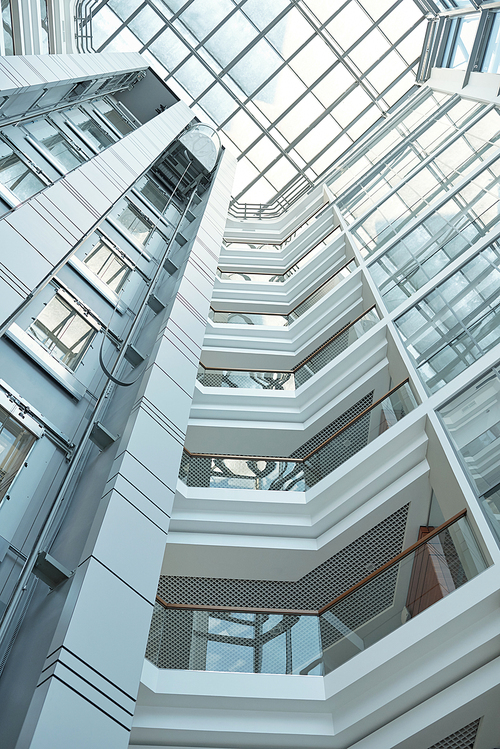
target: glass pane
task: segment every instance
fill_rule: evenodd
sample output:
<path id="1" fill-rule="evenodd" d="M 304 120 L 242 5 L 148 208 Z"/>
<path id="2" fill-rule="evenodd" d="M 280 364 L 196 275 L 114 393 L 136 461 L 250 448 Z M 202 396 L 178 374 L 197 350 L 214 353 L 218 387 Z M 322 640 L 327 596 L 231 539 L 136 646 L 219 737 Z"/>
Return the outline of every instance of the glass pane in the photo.
<path id="1" fill-rule="evenodd" d="M 24 126 L 29 133 L 55 157 L 66 170 L 70 170 L 80 165 L 84 159 L 71 146 L 62 134 L 45 120 L 38 120 Z"/>
<path id="2" fill-rule="evenodd" d="M 6 144 L 0 141 L 0 182 L 6 187 L 20 200 L 26 200 L 37 192 L 45 187 L 45 183 L 40 179 L 21 160 Z"/>
<path id="3" fill-rule="evenodd" d="M 341 155 L 382 116 L 374 102 L 376 95 L 382 95 L 381 108 L 386 109 L 408 92 L 415 82 L 414 65 L 420 51 L 425 27 L 425 17 L 413 0 L 360 0 L 323 6 L 316 0 L 298 6 L 285 0 L 246 0 L 243 4 L 225 0 L 194 0 L 188 3 L 174 0 L 165 3 L 155 0 L 155 6 L 180 15 L 146 51 L 156 59 L 161 75 L 181 85 L 197 106 L 231 139 L 238 159 L 238 167 L 233 194 L 238 200 L 266 204 L 285 198 L 272 209 L 278 212 L 331 170 Z M 267 163 L 261 151 L 258 164 L 243 152 L 253 144 L 271 135 L 282 155 L 290 156 L 293 169 L 287 179 L 264 175 L 276 155 L 270 147 Z M 96 37 L 105 41 L 102 50 L 124 48 L 123 32 L 111 39 L 117 25 L 100 10 L 93 20 Z M 154 12 L 142 8 L 137 17 L 129 22 L 130 27 L 145 43 L 157 26 Z M 324 117 L 335 124 L 329 135 L 324 129 L 320 139 L 310 138 L 306 147 L 294 153 L 296 139 L 311 125 Z M 137 6 L 134 0 L 113 0 L 111 5 L 124 20 Z M 227 124 L 240 109 L 250 127 L 236 128 Z M 307 95 L 303 108 L 298 100 L 316 83 L 313 94 Z M 147 17 L 156 23 L 142 28 L 141 23 Z M 353 95 L 345 101 L 342 96 L 351 86 Z M 301 108 L 286 112 L 295 103 Z M 348 53 L 339 62 L 341 51 Z M 172 28 L 179 31 L 179 37 L 173 34 Z"/>
<path id="4" fill-rule="evenodd" d="M 25 429 L 16 421 L 2 408 L 0 408 L 0 499 L 3 498 L 16 475 L 22 466 L 36 438 L 35 436 Z"/>
<path id="5" fill-rule="evenodd" d="M 488 43 L 481 68 L 482 72 L 486 72 L 496 74 L 500 71 L 500 14 L 496 12 Z"/>
<path id="6" fill-rule="evenodd" d="M 449 61 L 446 67 L 457 69 L 466 69 L 474 41 L 479 22 L 479 16 L 460 18 L 458 34 L 453 47 L 450 53 Z"/>
<path id="7" fill-rule="evenodd" d="M 102 100 L 94 102 L 94 105 L 100 112 L 122 135 L 126 135 L 134 129 L 132 125 L 124 119 L 116 109 L 110 104 Z"/>
<path id="8" fill-rule="evenodd" d="M 75 370 L 90 344 L 95 332 L 95 328 L 87 323 L 81 315 L 60 297 L 56 295 L 47 304 L 27 331 L 48 350 L 52 356 L 70 369 Z"/>
<path id="9" fill-rule="evenodd" d="M 14 55 L 14 49 L 12 25 L 12 20 L 10 0 L 1 0 L 2 21 L 5 52 L 6 55 Z"/>
<path id="10" fill-rule="evenodd" d="M 100 240 L 94 247 L 84 260 L 87 267 L 116 293 L 120 291 L 131 271 L 130 267 L 107 245 Z"/>
<path id="11" fill-rule="evenodd" d="M 149 238 L 153 229 L 153 225 L 146 216 L 145 216 L 131 203 L 127 201 L 123 201 L 120 206 L 116 219 L 134 238 L 140 244 L 145 245 Z"/>
<path id="12" fill-rule="evenodd" d="M 102 129 L 97 122 L 78 108 L 66 111 L 67 118 L 83 132 L 91 143 L 99 150 L 103 150 L 117 140 Z"/>

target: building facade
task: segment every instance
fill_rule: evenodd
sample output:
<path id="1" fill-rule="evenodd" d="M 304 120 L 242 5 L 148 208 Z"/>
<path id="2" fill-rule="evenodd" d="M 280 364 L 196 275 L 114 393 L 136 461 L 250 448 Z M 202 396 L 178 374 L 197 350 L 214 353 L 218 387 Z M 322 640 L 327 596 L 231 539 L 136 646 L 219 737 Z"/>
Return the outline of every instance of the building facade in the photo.
<path id="1" fill-rule="evenodd" d="M 19 749 L 65 747 L 304 747 L 346 749 L 495 749 L 500 746 L 499 563 L 500 559 L 499 262 L 500 77 L 492 68 L 496 10 L 475 8 L 479 30 L 462 67 L 450 69 L 467 38 L 467 12 L 449 8 L 429 20 L 419 72 L 421 81 L 334 160 L 327 174 L 267 221 L 262 211 L 230 204 L 236 159 L 161 77 L 150 56 L 130 53 L 71 54 L 70 41 L 51 30 L 49 56 L 4 55 L 0 60 L 1 444 L 0 511 L 0 719 L 2 746 Z M 79 45 L 89 26 L 80 7 Z M 476 72 L 481 40 L 486 72 Z"/>

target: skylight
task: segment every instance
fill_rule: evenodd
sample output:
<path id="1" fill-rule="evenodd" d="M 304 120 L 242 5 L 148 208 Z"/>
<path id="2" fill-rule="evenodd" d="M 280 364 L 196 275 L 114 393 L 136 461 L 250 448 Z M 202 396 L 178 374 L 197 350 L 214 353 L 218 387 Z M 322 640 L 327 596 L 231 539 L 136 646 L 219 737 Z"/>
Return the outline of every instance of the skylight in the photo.
<path id="1" fill-rule="evenodd" d="M 236 203 L 269 204 L 281 210 L 317 182 L 343 152 L 376 122 L 413 86 L 425 30 L 423 4 L 417 0 L 224 0 L 111 0 L 100 5 L 93 20 L 93 46 L 96 51 L 140 51 L 159 75 L 188 104 L 202 121 L 210 122 L 220 131 L 222 140 L 237 156 L 239 161 L 233 192 Z"/>

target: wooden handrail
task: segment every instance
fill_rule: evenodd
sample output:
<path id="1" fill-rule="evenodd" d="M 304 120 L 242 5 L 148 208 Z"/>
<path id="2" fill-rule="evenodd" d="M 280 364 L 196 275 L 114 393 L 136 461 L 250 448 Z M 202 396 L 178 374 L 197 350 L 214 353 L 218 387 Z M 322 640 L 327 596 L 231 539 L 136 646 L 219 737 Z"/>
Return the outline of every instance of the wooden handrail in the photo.
<path id="1" fill-rule="evenodd" d="M 311 292 L 300 302 L 287 313 L 268 312 L 264 313 L 257 313 L 249 311 L 233 310 L 217 310 L 210 305 L 210 308 L 215 312 L 225 314 L 260 314 L 280 316 L 285 317 L 292 314 L 295 310 L 317 292 L 350 264 L 356 261 L 352 258 L 348 261 L 336 271 L 319 286 Z"/>
<path id="2" fill-rule="evenodd" d="M 196 604 L 169 603 L 156 594 L 156 601 L 166 609 L 183 610 L 198 610 L 228 613 L 254 613 L 303 616 L 301 615 L 320 616 L 342 600 L 417 550 L 467 514 L 467 508 L 459 512 L 402 552 L 397 555 L 321 608 L 317 610 L 297 609 L 283 609 L 259 607 L 238 607 Z"/>
<path id="3" fill-rule="evenodd" d="M 370 312 L 376 308 L 376 304 L 374 304 L 352 321 L 348 323 L 324 343 L 315 350 L 312 353 L 293 368 L 289 370 L 280 370 L 280 371 L 265 369 L 251 370 L 243 368 L 225 367 L 206 367 L 200 360 L 199 364 L 207 371 L 220 371 L 243 372 L 257 372 L 283 374 L 293 374 L 300 368 L 303 366 L 334 340 Z"/>
<path id="4" fill-rule="evenodd" d="M 216 454 L 198 453 L 192 453 L 184 446 L 184 450 L 190 457 L 211 458 L 260 461 L 287 462 L 304 463 L 309 459 L 318 451 L 344 431 L 359 419 L 368 413 L 405 384 L 409 382 L 409 378 L 407 378 L 390 390 L 382 397 L 368 407 L 315 448 L 303 458 L 299 458 L 267 456 L 257 456 L 253 455 L 249 456 L 241 455 Z"/>
<path id="5" fill-rule="evenodd" d="M 319 609 L 318 614 L 321 615 L 349 595 L 387 570 L 387 569 L 396 564 L 425 544 L 434 537 L 443 531 L 458 520 L 466 515 L 468 509 L 464 509 L 447 521 L 430 532 L 423 538 L 416 542 L 405 550 L 373 572 L 358 583 L 352 586 L 346 591 L 338 596 L 329 603 Z"/>
<path id="6" fill-rule="evenodd" d="M 194 610 L 213 611 L 227 613 L 260 613 L 267 614 L 269 613 L 285 615 L 318 615 L 318 610 L 271 609 L 260 607 L 238 607 L 195 604 L 182 604 L 168 603 L 157 595 L 155 600 L 166 608 L 180 610 Z"/>

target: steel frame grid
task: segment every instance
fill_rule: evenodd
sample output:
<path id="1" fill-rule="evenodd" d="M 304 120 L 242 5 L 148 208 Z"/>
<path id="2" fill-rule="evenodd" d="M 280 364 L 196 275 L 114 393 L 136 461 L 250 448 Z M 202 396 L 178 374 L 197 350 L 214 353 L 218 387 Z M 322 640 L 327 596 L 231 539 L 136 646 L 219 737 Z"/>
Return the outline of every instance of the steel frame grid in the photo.
<path id="1" fill-rule="evenodd" d="M 223 19 L 202 39 L 194 46 L 174 24 L 190 6 L 194 0 L 190 0 L 169 17 L 160 10 L 153 0 L 145 0 L 125 19 L 97 50 L 103 51 L 119 34 L 148 5 L 163 22 L 162 27 L 141 47 L 141 52 L 150 51 L 149 47 L 157 40 L 166 29 L 170 29 L 190 50 L 190 54 L 215 78 L 193 101 L 193 106 L 198 105 L 203 97 L 218 83 L 237 103 L 238 109 L 217 126 L 221 130 L 239 110 L 243 110 L 262 132 L 251 144 L 241 151 L 239 158 L 244 158 L 253 147 L 267 137 L 278 150 L 278 155 L 233 198 L 234 213 L 238 216 L 242 212 L 248 216 L 257 214 L 278 216 L 285 212 L 293 203 L 316 184 L 327 170 L 315 177 L 306 174 L 307 170 L 314 167 L 314 163 L 343 135 L 343 129 L 303 166 L 297 163 L 290 154 L 305 136 L 329 114 L 334 115 L 335 108 L 360 85 L 371 101 L 353 120 L 348 127 L 354 126 L 374 104 L 380 111 L 380 117 L 384 116 L 387 107 L 379 102 L 414 66 L 419 59 L 408 63 L 404 60 L 405 70 L 379 93 L 369 84 L 367 77 L 383 59 L 394 51 L 398 52 L 398 47 L 415 29 L 423 20 L 424 16 L 393 43 L 383 34 L 389 49 L 365 71 L 358 71 L 347 56 L 376 28 L 382 33 L 378 25 L 387 18 L 399 4 L 395 1 L 376 22 L 368 15 L 371 22 L 368 29 L 344 52 L 329 34 L 326 28 L 351 2 L 363 9 L 361 0 L 347 0 L 324 22 L 320 24 L 303 0 L 290 0 L 290 4 L 260 31 L 246 15 L 245 19 L 256 28 L 257 34 L 248 45 L 223 68 L 217 74 L 202 54 L 204 45 L 221 29 L 228 18 L 243 9 L 247 0 L 238 2 L 227 16 Z M 296 8 L 311 26 L 311 35 L 283 61 L 282 65 L 255 90 L 252 96 L 239 101 L 233 89 L 237 84 L 227 85 L 223 78 L 240 61 L 253 45 L 266 36 L 289 12 L 292 8 Z M 337 59 L 284 111 L 266 129 L 247 107 L 254 96 L 261 90 L 302 51 L 315 35 L 321 38 Z M 296 138 L 284 146 L 269 134 L 268 130 L 276 126 L 339 64 L 347 70 L 354 80 L 352 85 Z M 278 191 L 272 201 L 265 204 L 248 204 L 243 207 L 238 201 L 242 195 L 274 166 L 283 156 L 294 169 L 297 174 Z M 167 83 L 190 58 L 189 56 L 170 71 L 166 79 Z M 92 13 L 93 17 L 107 4 L 103 1 L 97 4 Z M 424 12 L 423 2 L 415 2 L 420 11 Z"/>

